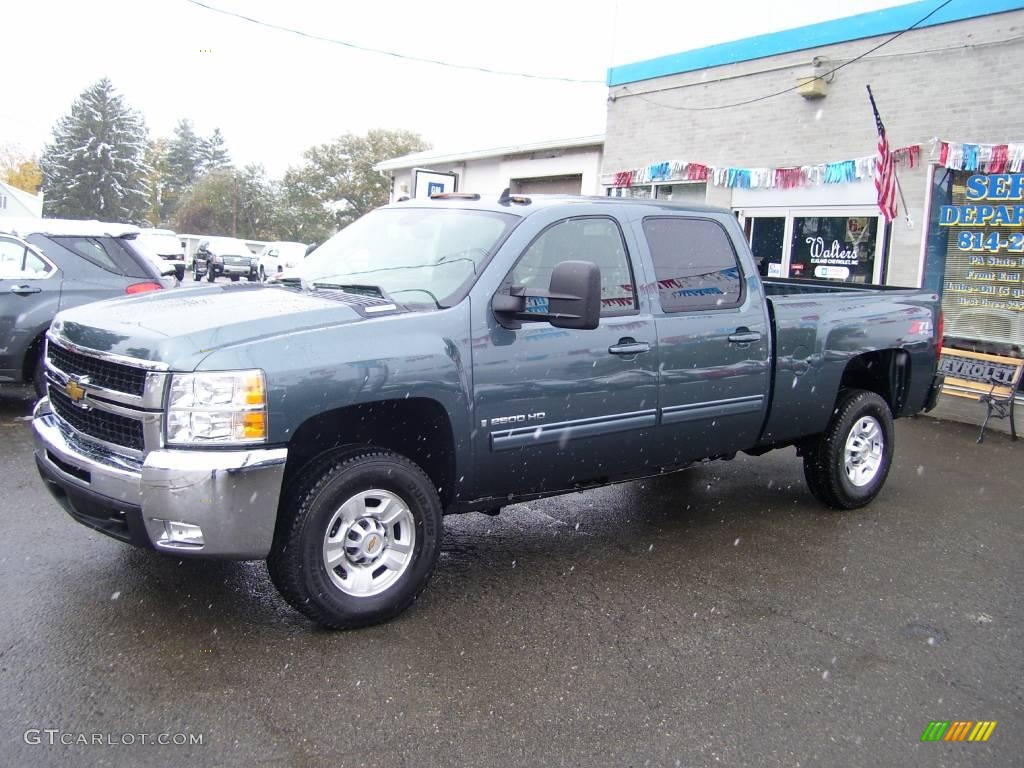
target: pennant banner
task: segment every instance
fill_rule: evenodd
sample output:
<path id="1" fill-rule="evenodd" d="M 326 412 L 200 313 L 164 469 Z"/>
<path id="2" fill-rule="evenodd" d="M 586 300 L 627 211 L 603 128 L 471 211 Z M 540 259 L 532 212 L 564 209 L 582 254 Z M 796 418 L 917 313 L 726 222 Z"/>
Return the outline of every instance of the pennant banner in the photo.
<path id="1" fill-rule="evenodd" d="M 948 141 L 935 138 L 932 143 L 932 155 L 940 165 L 953 170 L 974 171 L 985 173 L 1020 173 L 1024 164 L 1024 143 L 991 144 Z"/>
<path id="2" fill-rule="evenodd" d="M 712 166 L 690 162 L 661 162 L 639 168 L 621 171 L 604 177 L 612 187 L 629 187 L 660 182 L 683 181 L 703 181 L 719 186 L 733 188 L 776 188 L 789 189 L 802 186 L 848 183 L 874 177 L 875 167 L 873 155 L 841 161 L 802 166 L 746 168 L 726 166 Z M 916 144 L 893 150 L 894 162 L 913 168 L 921 163 L 921 144 Z"/>

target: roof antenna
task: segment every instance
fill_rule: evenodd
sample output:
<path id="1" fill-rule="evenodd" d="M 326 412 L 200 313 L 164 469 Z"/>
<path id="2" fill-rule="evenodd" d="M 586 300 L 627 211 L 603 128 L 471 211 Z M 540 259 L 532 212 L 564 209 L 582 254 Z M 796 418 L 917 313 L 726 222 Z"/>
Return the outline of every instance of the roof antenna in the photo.
<path id="1" fill-rule="evenodd" d="M 497 202 L 502 205 L 510 205 L 510 188 L 506 187 L 502 192 Z"/>

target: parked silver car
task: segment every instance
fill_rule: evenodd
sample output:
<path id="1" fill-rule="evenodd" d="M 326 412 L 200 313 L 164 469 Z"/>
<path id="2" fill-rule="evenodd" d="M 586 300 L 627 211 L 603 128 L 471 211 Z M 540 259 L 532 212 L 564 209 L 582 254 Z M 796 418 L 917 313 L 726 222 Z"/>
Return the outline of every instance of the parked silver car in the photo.
<path id="1" fill-rule="evenodd" d="M 260 276 L 261 280 L 266 280 L 280 273 L 293 270 L 301 265 L 309 249 L 306 244 L 295 242 L 272 242 L 265 245 L 258 258 Z"/>
<path id="2" fill-rule="evenodd" d="M 98 300 L 172 287 L 178 284 L 172 264 L 164 264 L 138 249 L 133 240 L 140 230 L 132 225 L 52 219 L 0 219 L 0 383 L 33 382 L 39 395 L 44 392 L 43 343 L 45 333 L 57 311 Z"/>

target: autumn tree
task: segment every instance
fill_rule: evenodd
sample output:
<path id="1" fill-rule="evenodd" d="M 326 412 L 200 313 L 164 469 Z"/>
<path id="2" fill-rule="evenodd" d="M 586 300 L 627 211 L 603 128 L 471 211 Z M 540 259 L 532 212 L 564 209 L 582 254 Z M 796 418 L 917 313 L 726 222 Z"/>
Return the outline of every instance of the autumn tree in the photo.
<path id="1" fill-rule="evenodd" d="M 32 194 L 36 194 L 42 182 L 42 175 L 37 157 L 23 152 L 12 145 L 8 145 L 0 149 L 0 179 L 14 187 Z"/>
<path id="2" fill-rule="evenodd" d="M 323 229 L 337 231 L 367 212 L 388 202 L 390 190 L 389 181 L 372 168 L 379 162 L 428 148 L 423 139 L 415 133 L 403 130 L 373 129 L 365 135 L 345 134 L 333 142 L 312 147 L 304 153 L 302 166 L 288 169 L 283 180 L 284 193 L 296 222 L 304 222 L 308 226 L 319 220 Z"/>

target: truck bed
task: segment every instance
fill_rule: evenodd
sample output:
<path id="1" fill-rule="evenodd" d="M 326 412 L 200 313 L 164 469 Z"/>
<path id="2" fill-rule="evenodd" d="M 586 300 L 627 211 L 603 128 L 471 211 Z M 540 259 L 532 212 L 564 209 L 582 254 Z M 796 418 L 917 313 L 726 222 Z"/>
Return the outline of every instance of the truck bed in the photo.
<path id="1" fill-rule="evenodd" d="M 852 294 L 878 292 L 916 291 L 918 289 L 872 284 L 861 284 L 841 283 L 833 281 L 800 279 L 773 278 L 767 279 L 761 278 L 767 297 L 794 295 L 819 294 Z"/>
<path id="2" fill-rule="evenodd" d="M 771 406 L 762 436 L 763 443 L 776 443 L 822 431 L 830 418 L 834 399 L 849 360 L 875 351 L 900 350 L 903 354 L 895 359 L 897 365 L 908 366 L 908 389 L 895 409 L 897 416 L 921 410 L 934 369 L 934 320 L 939 298 L 934 292 L 922 289 L 867 284 L 857 285 L 820 281 L 774 279 L 762 281 L 767 298 L 773 336 L 773 366 Z M 889 365 L 888 358 L 878 358 L 879 366 Z"/>

